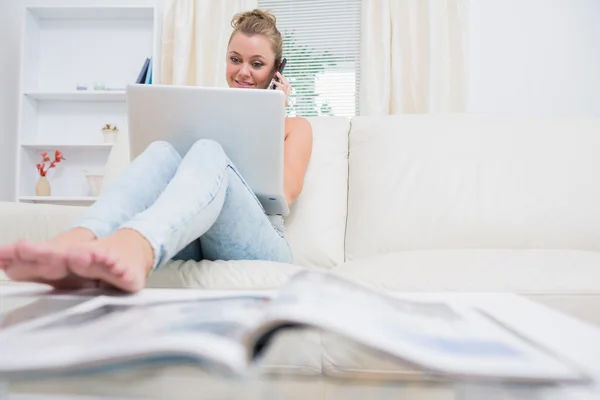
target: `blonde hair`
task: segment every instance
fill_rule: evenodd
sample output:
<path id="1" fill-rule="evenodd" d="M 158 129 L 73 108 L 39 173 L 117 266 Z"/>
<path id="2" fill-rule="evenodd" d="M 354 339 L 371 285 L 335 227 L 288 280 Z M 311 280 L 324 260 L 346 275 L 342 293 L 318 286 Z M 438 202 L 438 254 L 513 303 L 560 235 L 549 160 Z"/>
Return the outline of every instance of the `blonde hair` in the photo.
<path id="1" fill-rule="evenodd" d="M 231 25 L 234 29 L 230 37 L 229 43 L 235 34 L 240 33 L 248 36 L 261 35 L 265 36 L 271 42 L 271 46 L 275 56 L 275 63 L 274 68 L 278 67 L 282 59 L 283 54 L 283 42 L 281 34 L 276 26 L 276 17 L 268 11 L 257 9 L 236 14 L 231 21 Z"/>

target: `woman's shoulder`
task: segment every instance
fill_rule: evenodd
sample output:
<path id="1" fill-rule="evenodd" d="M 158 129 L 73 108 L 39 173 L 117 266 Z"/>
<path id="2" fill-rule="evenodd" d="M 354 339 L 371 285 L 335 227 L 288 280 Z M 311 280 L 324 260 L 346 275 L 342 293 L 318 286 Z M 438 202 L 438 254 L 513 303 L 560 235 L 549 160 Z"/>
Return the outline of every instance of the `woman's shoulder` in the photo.
<path id="1" fill-rule="evenodd" d="M 304 135 L 309 134 L 307 135 L 312 135 L 312 126 L 309 120 L 305 118 L 301 117 L 287 117 L 285 120 L 285 126 L 286 136 L 292 132 L 296 132 L 300 133 Z"/>

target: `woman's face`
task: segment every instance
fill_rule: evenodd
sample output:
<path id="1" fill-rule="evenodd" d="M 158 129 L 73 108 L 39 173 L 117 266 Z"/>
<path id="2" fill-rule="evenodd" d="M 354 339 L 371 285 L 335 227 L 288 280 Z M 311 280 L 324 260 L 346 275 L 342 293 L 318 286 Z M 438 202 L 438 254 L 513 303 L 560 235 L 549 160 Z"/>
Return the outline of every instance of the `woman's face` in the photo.
<path id="1" fill-rule="evenodd" d="M 227 82 L 230 88 L 257 88 L 266 89 L 270 83 L 274 73 L 275 55 L 271 48 L 270 42 L 265 36 L 261 35 L 248 36 L 238 33 L 233 36 L 228 47 L 227 54 L 227 61 L 226 76 Z"/>

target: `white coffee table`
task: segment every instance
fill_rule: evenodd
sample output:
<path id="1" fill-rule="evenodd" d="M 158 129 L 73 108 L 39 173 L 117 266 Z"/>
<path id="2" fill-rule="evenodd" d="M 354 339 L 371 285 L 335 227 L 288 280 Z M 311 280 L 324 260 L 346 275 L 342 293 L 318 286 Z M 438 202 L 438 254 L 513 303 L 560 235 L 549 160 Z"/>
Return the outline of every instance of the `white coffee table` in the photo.
<path id="1" fill-rule="evenodd" d="M 441 382 L 397 381 L 381 379 L 360 380 L 344 376 L 344 370 L 329 374 L 326 368 L 319 372 L 295 374 L 266 374 L 257 369 L 242 379 L 234 380 L 209 374 L 193 366 L 185 365 L 175 365 L 167 367 L 150 367 L 139 370 L 121 370 L 94 376 L 68 377 L 49 380 L 26 380 L 8 382 L 8 389 L 13 396 L 26 393 L 83 395 L 145 398 L 194 399 L 230 398 L 259 399 L 366 399 L 406 398 L 427 400 L 472 399 L 591 399 L 600 397 L 600 387 L 568 387 L 525 385 L 478 384 L 462 382 Z M 600 380 L 600 329 L 531 301 L 511 294 L 491 293 L 412 293 L 395 295 L 419 299 L 435 299 L 479 306 L 485 309 L 501 322 L 518 330 L 522 335 L 532 337 L 538 342 L 558 348 L 562 356 L 570 358 L 582 366 Z M 0 285 L 0 313 L 18 309 L 36 301 L 47 299 L 49 290 L 45 285 Z M 140 292 L 139 297 L 168 296 L 172 290 L 151 289 Z M 205 293 L 212 295 L 220 293 L 212 291 Z"/>

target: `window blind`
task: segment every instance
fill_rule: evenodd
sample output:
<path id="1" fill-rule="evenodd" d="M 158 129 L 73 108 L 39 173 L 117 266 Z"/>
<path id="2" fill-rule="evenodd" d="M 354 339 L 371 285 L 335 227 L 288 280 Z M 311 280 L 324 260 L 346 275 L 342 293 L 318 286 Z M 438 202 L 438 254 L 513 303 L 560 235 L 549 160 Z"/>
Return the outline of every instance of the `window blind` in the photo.
<path id="1" fill-rule="evenodd" d="M 283 74 L 292 85 L 288 109 L 288 116 L 353 116 L 358 114 L 358 93 L 360 74 L 360 8 L 361 0 L 258 0 L 258 8 L 272 12 L 277 19 L 277 26 L 283 36 L 283 56 L 288 60 Z"/>

